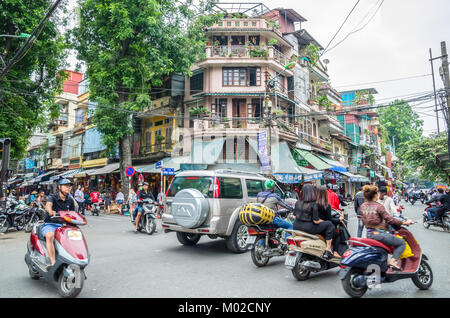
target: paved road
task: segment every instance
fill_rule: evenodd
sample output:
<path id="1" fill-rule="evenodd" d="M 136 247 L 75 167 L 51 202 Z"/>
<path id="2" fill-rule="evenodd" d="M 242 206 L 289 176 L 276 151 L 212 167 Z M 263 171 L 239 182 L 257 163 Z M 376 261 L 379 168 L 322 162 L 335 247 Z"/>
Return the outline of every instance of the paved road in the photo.
<path id="1" fill-rule="evenodd" d="M 158 232 L 151 236 L 144 234 L 133 234 L 133 228 L 127 216 L 102 216 L 96 217 L 88 216 L 88 224 L 82 229 L 87 239 L 91 255 L 91 262 L 86 271 L 88 278 L 79 297 L 218 297 L 222 298 L 237 297 L 241 298 L 258 297 L 347 297 L 337 276 L 338 269 L 311 275 L 309 280 L 302 282 L 295 280 L 290 272 L 284 268 L 284 258 L 274 258 L 263 268 L 256 268 L 251 261 L 250 254 L 233 254 L 226 249 L 225 241 L 221 239 L 213 240 L 203 237 L 197 246 L 187 247 L 179 244 L 174 233 L 164 233 L 158 223 Z M 450 297 L 450 269 L 448 265 L 450 258 L 450 235 L 437 228 L 425 229 L 420 223 L 412 226 L 412 230 L 427 256 L 434 273 L 434 283 L 429 291 L 419 291 L 410 280 L 404 280 L 391 284 L 382 285 L 381 289 L 369 291 L 365 297 L 385 298 L 398 297 Z M 59 297 L 54 288 L 44 280 L 34 281 L 29 278 L 24 259 L 28 234 L 21 232 L 11 232 L 0 237 L 0 297 Z M 424 206 L 419 203 L 413 206 L 406 202 L 406 216 L 420 221 Z M 352 206 L 349 206 L 349 229 L 352 234 L 356 234 L 356 221 Z"/>

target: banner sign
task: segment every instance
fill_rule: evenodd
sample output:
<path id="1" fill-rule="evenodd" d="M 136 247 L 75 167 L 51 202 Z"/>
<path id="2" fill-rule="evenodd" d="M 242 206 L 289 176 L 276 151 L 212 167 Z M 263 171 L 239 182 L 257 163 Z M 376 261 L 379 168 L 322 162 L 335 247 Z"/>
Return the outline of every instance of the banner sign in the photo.
<path id="1" fill-rule="evenodd" d="M 263 172 L 269 172 L 271 171 L 270 158 L 268 152 L 267 139 L 267 135 L 265 131 L 262 132 L 257 134 L 258 155 L 260 160 L 262 173 Z"/>

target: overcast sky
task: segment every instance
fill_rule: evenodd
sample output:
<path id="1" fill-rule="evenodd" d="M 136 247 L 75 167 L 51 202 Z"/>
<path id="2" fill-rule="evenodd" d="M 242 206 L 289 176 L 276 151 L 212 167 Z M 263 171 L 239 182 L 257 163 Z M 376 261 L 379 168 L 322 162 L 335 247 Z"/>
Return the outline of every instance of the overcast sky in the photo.
<path id="1" fill-rule="evenodd" d="M 358 4 L 339 33 L 329 47 L 330 49 L 354 30 L 362 26 L 373 16 L 372 20 L 361 30 L 351 35 L 335 48 L 323 55 L 322 59 L 329 59 L 328 70 L 331 84 L 339 91 L 360 88 L 375 87 L 379 93 L 375 97 L 378 103 L 390 101 L 393 97 L 425 92 L 432 92 L 433 88 L 431 76 L 421 76 L 432 73 L 429 58 L 429 48 L 431 48 L 434 57 L 441 55 L 440 41 L 446 41 L 450 53 L 450 0 L 385 0 L 374 16 L 375 11 L 382 0 L 361 0 Z M 294 9 L 307 20 L 301 25 L 325 48 L 357 1 L 358 0 L 271 0 L 262 2 L 271 9 L 279 7 Z M 433 100 L 416 106 L 424 123 L 424 131 L 426 135 L 437 131 L 437 126 Z M 437 90 L 444 85 L 438 73 L 441 61 L 435 59 L 435 77 Z M 415 78 L 363 85 L 351 85 L 402 78 L 420 76 Z M 440 131 L 445 129 L 442 113 L 440 116 Z M 73 7 L 75 0 L 69 0 L 69 6 Z M 226 0 L 225 2 L 240 2 L 233 0 Z"/>

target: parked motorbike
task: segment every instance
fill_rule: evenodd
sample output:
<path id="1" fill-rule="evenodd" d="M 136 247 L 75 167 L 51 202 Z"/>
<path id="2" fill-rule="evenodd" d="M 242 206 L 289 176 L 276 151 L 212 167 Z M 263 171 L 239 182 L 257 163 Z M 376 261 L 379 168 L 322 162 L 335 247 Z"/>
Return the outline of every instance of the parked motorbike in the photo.
<path id="1" fill-rule="evenodd" d="M 51 219 L 65 222 L 62 227 L 56 229 L 54 242 L 56 262 L 53 266 L 49 267 L 50 262 L 46 248 L 46 240 L 41 231 L 43 224 L 42 222 L 35 224 L 31 233 L 29 242 L 27 244 L 27 252 L 25 255 L 25 261 L 29 269 L 29 274 L 32 279 L 36 280 L 42 277 L 50 282 L 55 283 L 59 294 L 65 298 L 76 297 L 82 290 L 86 278 L 85 271 L 85 267 L 89 264 L 90 258 L 86 241 L 84 236 L 79 229 L 78 225 L 85 225 L 87 222 L 83 216 L 74 211 L 62 211 Z"/>
<path id="2" fill-rule="evenodd" d="M 248 227 L 248 232 L 249 236 L 247 240 L 248 247 L 251 251 L 251 257 L 254 264 L 259 267 L 262 267 L 266 265 L 272 257 L 280 256 L 284 256 L 288 250 L 283 238 L 284 234 L 284 231 L 278 231 L 278 228 L 272 224 L 260 226 L 256 225 Z M 277 216 L 285 219 L 289 219 L 290 211 L 287 209 L 281 209 L 277 212 Z"/>
<path id="3" fill-rule="evenodd" d="M 27 214 L 26 218 L 25 231 L 27 233 L 31 232 L 34 225 L 38 222 L 44 219 L 45 215 L 45 210 L 39 207 L 35 206 L 36 207 L 31 208 Z"/>
<path id="4" fill-rule="evenodd" d="M 137 204 L 142 204 L 143 210 L 138 226 L 138 231 L 141 231 L 143 229 L 150 235 L 154 233 L 156 230 L 156 218 L 155 214 L 157 208 L 152 199 L 145 199 L 140 203 Z"/>
<path id="5" fill-rule="evenodd" d="M 431 287 L 433 280 L 433 274 L 426 255 L 422 253 L 420 246 L 412 234 L 405 227 L 396 227 L 396 233 L 403 237 L 407 241 L 414 255 L 400 260 L 401 267 L 401 271 L 394 271 L 388 267 L 388 254 L 393 254 L 393 249 L 378 241 L 372 239 L 351 237 L 349 241 L 350 248 L 342 256 L 339 277 L 346 293 L 353 298 L 359 298 L 363 296 L 369 288 L 374 288 L 378 284 L 394 282 L 401 279 L 411 278 L 414 284 L 421 290 L 425 290 Z"/>
<path id="6" fill-rule="evenodd" d="M 0 233 L 5 233 L 11 228 L 16 228 L 17 231 L 21 231 L 25 227 L 26 221 L 26 217 L 27 213 L 30 208 L 26 205 L 16 200 L 11 198 L 7 198 L 6 206 L 6 210 L 0 215 Z"/>
<path id="7" fill-rule="evenodd" d="M 442 217 L 442 221 L 438 221 L 434 220 L 435 214 L 428 210 L 434 207 L 430 204 L 428 204 L 428 205 L 425 209 L 423 215 L 423 226 L 427 229 L 431 226 L 441 227 L 446 232 L 450 232 L 450 211 L 445 212 L 443 216 Z"/>
<path id="8" fill-rule="evenodd" d="M 285 260 L 285 264 L 286 268 L 291 270 L 293 275 L 297 280 L 302 281 L 306 280 L 310 276 L 311 272 L 320 272 L 334 268 L 340 265 L 340 258 L 333 257 L 329 260 L 323 259 L 322 256 L 326 248 L 326 242 L 323 236 L 310 234 L 302 231 L 287 231 L 292 234 L 287 240 L 289 252 Z M 344 219 L 343 224 L 339 222 L 340 211 L 332 210 L 333 223 L 337 224 L 335 232 L 335 238 L 339 236 L 340 238 L 340 244 L 334 247 L 338 254 L 342 254 L 347 248 L 346 240 L 350 237 L 345 226 L 346 221 Z"/>

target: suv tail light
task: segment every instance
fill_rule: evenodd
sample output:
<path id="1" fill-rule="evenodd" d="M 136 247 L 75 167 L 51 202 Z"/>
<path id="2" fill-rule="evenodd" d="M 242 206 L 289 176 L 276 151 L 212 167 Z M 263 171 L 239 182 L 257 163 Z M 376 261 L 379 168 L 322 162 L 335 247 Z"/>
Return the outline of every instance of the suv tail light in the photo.
<path id="1" fill-rule="evenodd" d="M 220 183 L 218 178 L 216 177 L 214 178 L 213 191 L 213 198 L 219 198 L 220 194 Z"/>

